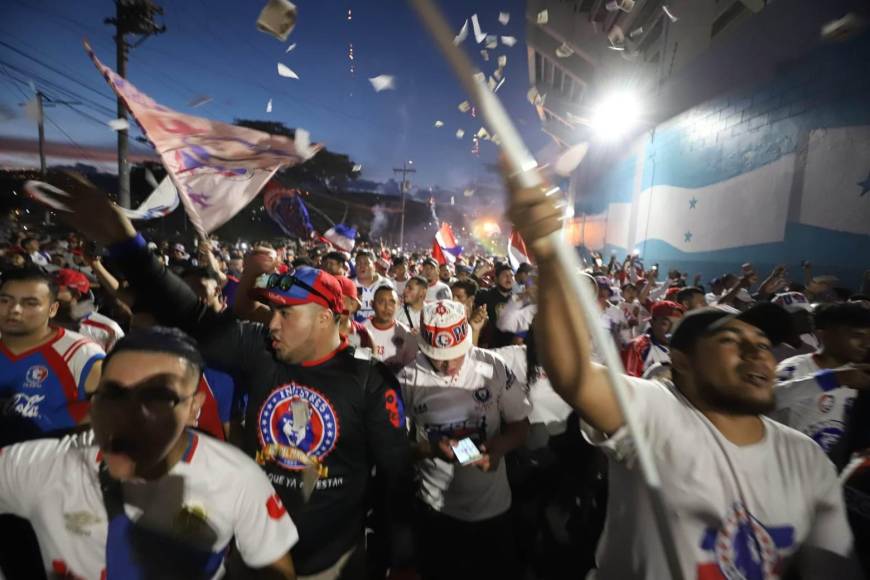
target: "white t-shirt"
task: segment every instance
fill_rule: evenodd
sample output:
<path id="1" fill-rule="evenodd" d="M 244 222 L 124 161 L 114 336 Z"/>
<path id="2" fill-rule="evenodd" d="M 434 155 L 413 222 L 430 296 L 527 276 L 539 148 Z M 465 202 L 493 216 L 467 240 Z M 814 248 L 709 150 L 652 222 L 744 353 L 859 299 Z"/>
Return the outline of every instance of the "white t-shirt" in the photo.
<path id="1" fill-rule="evenodd" d="M 393 287 L 393 283 L 390 279 L 378 274 L 369 286 L 365 286 L 358 279 L 354 280 L 358 288 L 359 299 L 361 303 L 361 307 L 356 314 L 356 318 L 359 320 L 370 318 L 374 312 L 372 306 L 374 295 L 378 288 L 385 286 L 389 287 Z"/>
<path id="2" fill-rule="evenodd" d="M 777 407 L 773 414 L 773 418 L 802 432 L 814 440 L 827 452 L 842 438 L 849 411 L 857 395 L 857 390 L 841 386 L 829 371 L 825 372 L 816 363 L 812 354 L 804 354 L 789 358 L 778 364 L 777 371 L 778 382 L 775 388 Z"/>
<path id="3" fill-rule="evenodd" d="M 452 292 L 449 286 L 440 280 L 434 284 L 430 284 L 427 290 L 425 302 L 431 302 L 439 300 L 452 300 Z"/>
<path id="4" fill-rule="evenodd" d="M 385 329 L 378 328 L 371 319 L 367 319 L 364 324 L 372 340 L 373 346 L 373 358 L 383 362 L 392 368 L 402 367 L 414 360 L 418 352 L 417 339 L 403 323 L 394 321 L 392 325 Z"/>
<path id="5" fill-rule="evenodd" d="M 189 443 L 183 458 L 167 474 L 157 481 L 123 483 L 124 513 L 139 527 L 183 536 L 190 546 L 183 549 L 208 557 L 210 565 L 205 567 L 216 578 L 223 574 L 222 560 L 232 537 L 244 561 L 252 568 L 265 567 L 285 555 L 298 540 L 297 530 L 264 472 L 237 448 L 204 435 L 188 431 Z M 0 454 L 0 513 L 11 513 L 30 520 L 38 539 L 46 571 L 61 568 L 72 577 L 99 580 L 107 565 L 108 520 L 99 480 L 100 451 L 93 443 L 93 432 L 57 440 L 39 440 L 8 446 Z M 131 546 L 123 539 L 118 537 L 114 556 Z M 112 573 L 125 577 L 125 568 Z"/>
<path id="6" fill-rule="evenodd" d="M 416 441 L 428 440 L 434 445 L 442 436 L 457 439 L 471 438 L 478 446 L 501 432 L 501 422 L 516 422 L 527 418 L 531 409 L 523 391 L 502 358 L 493 352 L 473 347 L 468 353 L 458 374 L 454 378 L 438 374 L 422 353 L 399 373 L 406 412 L 415 426 Z M 434 458 L 417 462 L 420 478 L 418 497 L 434 509 L 454 518 L 465 521 L 481 521 L 505 513 L 512 503 L 504 459 L 494 472 L 484 472 L 472 465 L 462 466 Z"/>
<path id="7" fill-rule="evenodd" d="M 114 346 L 116 342 L 125 336 L 124 332 L 121 328 L 114 320 L 95 311 L 93 311 L 80 318 L 78 332 L 83 335 L 86 336 L 101 346 L 105 352 L 109 352 Z"/>
<path id="8" fill-rule="evenodd" d="M 404 293 L 404 289 L 409 279 L 401 280 L 397 280 L 391 277 L 390 279 L 394 286 L 401 301 Z"/>
<path id="9" fill-rule="evenodd" d="M 419 332 L 420 320 L 422 309 L 418 310 L 413 309 L 410 305 L 402 305 L 398 307 L 398 312 L 396 317 L 397 321 L 403 324 L 412 331 Z"/>
<path id="10" fill-rule="evenodd" d="M 511 345 L 491 350 L 501 355 L 505 362 L 525 391 L 531 406 L 531 411 L 528 418 L 531 424 L 541 423 L 548 426 L 548 431 L 553 435 L 564 431 L 564 425 L 573 408 L 561 398 L 553 389 L 544 370 L 540 368 L 529 381 L 527 377 L 527 345 Z"/>
<path id="11" fill-rule="evenodd" d="M 625 376 L 639 423 L 659 471 L 671 529 L 676 539 L 684 578 L 780 578 L 799 548 L 818 547 L 843 556 L 851 555 L 853 539 L 845 515 L 843 498 L 833 464 L 811 440 L 799 432 L 762 416 L 766 434 L 760 443 L 740 447 L 727 440 L 711 422 L 673 390 L 661 383 Z M 583 428 L 588 439 L 605 450 L 610 457 L 607 520 L 597 551 L 598 579 L 657 580 L 670 577 L 646 491 L 630 438 L 624 426 L 608 439 L 584 423 Z M 802 551 L 801 571 L 816 563 L 811 550 Z M 811 574 L 802 578 L 838 577 Z M 748 525 L 747 511 L 754 525 Z"/>

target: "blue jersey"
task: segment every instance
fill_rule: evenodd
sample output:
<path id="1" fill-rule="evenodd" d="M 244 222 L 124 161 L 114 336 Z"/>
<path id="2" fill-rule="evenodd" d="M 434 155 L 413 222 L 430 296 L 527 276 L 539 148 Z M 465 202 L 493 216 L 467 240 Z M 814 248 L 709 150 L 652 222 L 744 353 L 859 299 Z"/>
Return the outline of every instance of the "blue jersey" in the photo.
<path id="1" fill-rule="evenodd" d="M 68 430 L 78 425 L 87 415 L 89 407 L 85 389 L 85 384 L 94 364 L 106 356 L 99 345 L 79 334 L 59 327 L 52 338 L 38 347 L 15 355 L 0 340 L 0 397 L 4 402 L 1 408 L 3 422 L 11 422 L 15 417 L 21 421 L 17 428 L 22 433 L 44 433 Z"/>

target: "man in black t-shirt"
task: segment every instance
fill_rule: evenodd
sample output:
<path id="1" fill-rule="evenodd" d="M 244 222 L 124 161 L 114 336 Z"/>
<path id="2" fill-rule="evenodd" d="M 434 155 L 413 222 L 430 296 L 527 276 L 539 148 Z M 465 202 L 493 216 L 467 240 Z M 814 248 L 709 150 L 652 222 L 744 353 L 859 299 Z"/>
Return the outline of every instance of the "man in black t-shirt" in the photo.
<path id="1" fill-rule="evenodd" d="M 495 285 L 490 289 L 480 292 L 477 296 L 477 305 L 485 305 L 487 309 L 488 320 L 487 325 L 483 330 L 481 336 L 481 346 L 485 348 L 496 348 L 511 345 L 514 334 L 501 331 L 497 328 L 497 324 L 501 310 L 510 299 L 514 283 L 514 276 L 511 267 L 503 262 L 495 265 Z"/>

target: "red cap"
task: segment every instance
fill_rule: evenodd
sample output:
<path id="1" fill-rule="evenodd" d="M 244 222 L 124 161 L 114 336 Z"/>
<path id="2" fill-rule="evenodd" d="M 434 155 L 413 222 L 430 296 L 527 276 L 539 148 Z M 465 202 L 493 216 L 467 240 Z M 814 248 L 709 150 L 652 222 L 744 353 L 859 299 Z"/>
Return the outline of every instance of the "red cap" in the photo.
<path id="1" fill-rule="evenodd" d="M 666 300 L 670 300 L 674 298 L 682 289 L 683 288 L 677 287 L 671 287 L 666 291 L 665 298 Z"/>
<path id="2" fill-rule="evenodd" d="M 665 300 L 656 302 L 652 305 L 651 312 L 652 318 L 665 317 L 674 317 L 679 318 L 683 316 L 685 309 L 681 304 L 671 301 Z"/>
<path id="3" fill-rule="evenodd" d="M 86 276 L 80 272 L 72 269 L 64 268 L 57 271 L 55 278 L 55 282 L 58 286 L 65 287 L 78 291 L 82 295 L 88 294 L 90 287 L 90 283 Z"/>
<path id="4" fill-rule="evenodd" d="M 333 276 L 324 271 L 310 267 L 302 266 L 296 270 L 292 276 L 275 274 L 261 276 L 252 292 L 253 298 L 268 303 L 290 306 L 311 303 L 316 303 L 337 313 L 341 313 L 343 309 L 340 284 Z"/>
<path id="5" fill-rule="evenodd" d="M 346 296 L 356 300 L 358 300 L 358 290 L 356 284 L 352 280 L 345 276 L 335 276 L 336 280 L 338 281 L 341 288 L 341 292 L 343 296 Z"/>

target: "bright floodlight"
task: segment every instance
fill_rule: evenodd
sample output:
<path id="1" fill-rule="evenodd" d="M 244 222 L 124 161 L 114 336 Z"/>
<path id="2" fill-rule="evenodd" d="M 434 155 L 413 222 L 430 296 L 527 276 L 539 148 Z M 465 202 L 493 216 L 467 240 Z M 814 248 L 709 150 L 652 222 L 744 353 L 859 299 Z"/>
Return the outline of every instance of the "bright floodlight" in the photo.
<path id="1" fill-rule="evenodd" d="M 629 130 L 636 125 L 640 116 L 641 103 L 638 97 L 629 91 L 620 91 L 608 95 L 593 109 L 590 123 L 592 128 L 600 139 L 613 140 L 620 138 Z"/>

